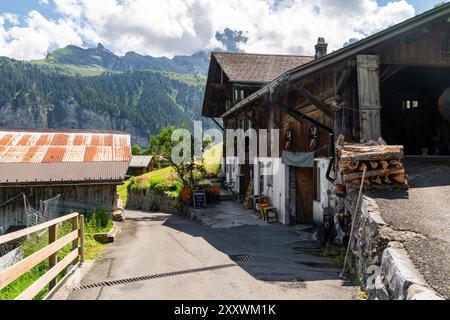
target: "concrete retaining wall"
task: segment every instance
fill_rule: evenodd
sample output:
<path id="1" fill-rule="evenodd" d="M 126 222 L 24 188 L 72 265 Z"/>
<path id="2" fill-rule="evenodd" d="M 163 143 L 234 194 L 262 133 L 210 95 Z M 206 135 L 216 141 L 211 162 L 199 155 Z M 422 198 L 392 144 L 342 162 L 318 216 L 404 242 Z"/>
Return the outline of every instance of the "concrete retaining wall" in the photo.
<path id="1" fill-rule="evenodd" d="M 172 198 L 168 195 L 164 193 L 160 193 L 147 191 L 141 191 L 129 190 L 128 195 L 126 207 L 127 209 L 146 210 L 144 211 L 162 212 L 170 214 L 181 214 L 190 217 L 190 213 L 189 209 L 178 200 Z"/>
<path id="2" fill-rule="evenodd" d="M 363 197 L 360 211 L 355 222 L 354 233 L 351 243 L 351 261 L 352 273 L 356 276 L 367 292 L 370 299 L 385 300 L 391 299 L 398 300 L 431 300 L 442 299 L 437 293 L 428 286 L 409 258 L 407 252 L 401 243 L 414 237 L 424 237 L 411 232 L 394 230 L 382 219 L 377 203 L 369 197 Z M 350 200 L 346 203 L 349 210 L 354 203 Z"/>

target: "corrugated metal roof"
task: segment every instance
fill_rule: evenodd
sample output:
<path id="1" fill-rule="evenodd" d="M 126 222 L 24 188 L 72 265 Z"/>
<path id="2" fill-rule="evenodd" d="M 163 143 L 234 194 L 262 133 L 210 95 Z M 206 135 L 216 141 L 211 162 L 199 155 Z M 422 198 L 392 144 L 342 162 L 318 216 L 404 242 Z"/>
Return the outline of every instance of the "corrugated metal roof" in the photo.
<path id="1" fill-rule="evenodd" d="M 117 161 L 113 162 L 94 162 L 46 163 L 0 163 L 0 185 L 32 185 L 46 183 L 44 184 L 84 183 L 117 182 L 123 180 L 128 168 L 129 161 Z"/>
<path id="2" fill-rule="evenodd" d="M 137 156 L 133 155 L 131 159 L 131 161 L 129 167 L 136 168 L 145 168 L 149 166 L 153 158 L 153 156 Z"/>
<path id="3" fill-rule="evenodd" d="M 130 137 L 127 133 L 96 132 L 92 133 L 86 132 L 55 131 L 51 130 L 47 132 L 40 130 L 12 130 L 0 129 L 0 163 L 58 163 L 79 162 L 130 161 L 131 158 Z"/>

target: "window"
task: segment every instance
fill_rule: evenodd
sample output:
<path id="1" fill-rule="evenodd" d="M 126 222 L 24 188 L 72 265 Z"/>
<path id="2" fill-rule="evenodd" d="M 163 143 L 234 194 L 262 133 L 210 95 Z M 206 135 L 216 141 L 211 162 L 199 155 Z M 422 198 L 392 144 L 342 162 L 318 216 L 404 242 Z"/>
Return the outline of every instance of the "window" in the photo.
<path id="1" fill-rule="evenodd" d="M 238 90 L 236 88 L 233 92 L 233 101 L 237 101 L 242 100 L 245 98 L 245 91 L 243 90 Z"/>
<path id="2" fill-rule="evenodd" d="M 401 107 L 403 111 L 408 110 L 415 109 L 419 108 L 420 105 L 418 100 L 403 100 L 401 103 Z"/>
<path id="3" fill-rule="evenodd" d="M 445 33 L 442 35 L 441 48 L 441 58 L 445 60 L 450 60 L 450 35 L 449 33 Z"/>

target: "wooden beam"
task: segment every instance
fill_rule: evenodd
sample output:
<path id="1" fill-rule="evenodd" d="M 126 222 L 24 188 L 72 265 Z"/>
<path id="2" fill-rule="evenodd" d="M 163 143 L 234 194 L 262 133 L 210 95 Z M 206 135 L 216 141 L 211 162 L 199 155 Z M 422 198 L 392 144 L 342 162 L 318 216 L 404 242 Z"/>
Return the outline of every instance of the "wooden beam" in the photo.
<path id="1" fill-rule="evenodd" d="M 353 61 L 350 61 L 345 69 L 341 72 L 336 88 L 336 95 L 342 95 L 343 92 L 347 84 L 350 77 L 351 73 L 356 65 L 355 61 L 351 60 Z"/>
<path id="2" fill-rule="evenodd" d="M 54 243 L 57 239 L 57 237 L 58 225 L 54 225 L 50 227 L 49 227 L 48 231 L 49 243 L 50 244 Z M 56 252 L 49 257 L 49 267 L 50 269 L 57 265 L 57 252 Z M 49 288 L 50 290 L 56 286 L 56 279 L 52 279 L 49 283 Z"/>
<path id="3" fill-rule="evenodd" d="M 85 215 L 79 215 L 79 224 L 78 237 L 80 242 L 79 251 L 79 259 L 80 265 L 84 263 L 85 259 L 85 253 L 84 249 L 85 235 L 84 216 Z"/>
<path id="4" fill-rule="evenodd" d="M 331 118 L 334 118 L 334 113 L 329 106 L 324 103 L 321 101 L 305 88 L 301 86 L 297 88 L 297 91 L 303 96 L 312 104 L 315 106 L 322 112 L 326 115 Z"/>

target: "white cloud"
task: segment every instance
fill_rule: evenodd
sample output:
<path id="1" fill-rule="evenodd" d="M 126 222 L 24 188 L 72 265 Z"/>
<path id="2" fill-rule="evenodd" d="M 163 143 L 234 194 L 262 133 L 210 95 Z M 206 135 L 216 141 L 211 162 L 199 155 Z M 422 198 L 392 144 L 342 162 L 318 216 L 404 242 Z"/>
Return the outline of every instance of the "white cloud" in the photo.
<path id="1" fill-rule="evenodd" d="M 0 15 L 0 56 L 6 56 L 18 59 L 26 60 L 43 58 L 48 52 L 48 50 L 65 46 L 70 44 L 81 45 L 83 40 L 76 31 L 72 21 L 65 19 L 54 21 L 47 19 L 38 12 L 33 10 L 29 12 L 25 19 L 25 26 L 19 26 L 18 22 L 9 28 L 5 28 L 5 22 L 11 22 L 7 14 Z"/>
<path id="2" fill-rule="evenodd" d="M 215 39 L 216 32 L 221 32 L 226 28 L 244 31 L 248 41 L 238 46 L 247 52 L 305 54 L 312 54 L 318 36 L 325 36 L 331 50 L 338 49 L 351 38 L 361 38 L 413 16 L 414 8 L 406 0 L 394 1 L 380 7 L 375 0 L 318 0 L 314 1 L 306 0 L 228 0 L 224 1 L 208 0 L 51 0 L 61 18 L 56 21 L 47 19 L 35 11 L 29 13 L 23 26 L 4 27 L 8 18 L 4 15 L 0 16 L 0 54 L 22 59 L 41 58 L 51 49 L 69 44 L 95 43 L 102 42 L 106 47 L 119 54 L 131 51 L 158 56 L 162 55 L 189 54 L 207 48 L 213 48 L 219 45 Z"/>

